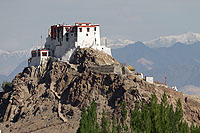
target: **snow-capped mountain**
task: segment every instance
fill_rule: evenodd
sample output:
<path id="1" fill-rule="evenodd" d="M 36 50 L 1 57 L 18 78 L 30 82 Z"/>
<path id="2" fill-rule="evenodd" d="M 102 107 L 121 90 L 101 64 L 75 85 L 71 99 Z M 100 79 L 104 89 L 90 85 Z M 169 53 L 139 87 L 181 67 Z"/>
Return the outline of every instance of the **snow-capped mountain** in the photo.
<path id="1" fill-rule="evenodd" d="M 101 44 L 104 45 L 107 43 L 108 47 L 112 48 L 113 49 L 124 47 L 128 45 L 129 44 L 131 44 L 136 43 L 130 40 L 125 40 L 119 39 L 115 40 L 109 39 L 106 37 L 102 37 L 101 40 Z"/>
<path id="2" fill-rule="evenodd" d="M 43 48 L 43 46 L 34 46 L 31 48 L 26 50 L 16 51 L 11 52 L 4 50 L 0 49 L 0 56 L 2 53 L 5 57 L 14 56 L 26 57 L 26 58 L 30 57 L 31 51 L 35 49 Z"/>
<path id="3" fill-rule="evenodd" d="M 179 35 L 175 35 L 167 36 L 160 37 L 149 41 L 143 42 L 145 45 L 151 48 L 170 47 L 179 42 L 180 43 L 184 43 L 182 44 L 188 45 L 193 44 L 200 41 L 200 34 L 198 33 L 189 32 L 184 34 Z M 123 40 L 121 39 L 113 40 L 106 37 L 102 37 L 101 39 L 101 43 L 104 45 L 107 41 L 107 45 L 111 48 L 113 49 L 120 48 L 127 46 L 129 44 L 133 44 L 136 42 L 129 40 Z"/>
<path id="4" fill-rule="evenodd" d="M 11 52 L 4 50 L 0 49 L 0 63 L 1 61 L 0 70 L 0 90 L 1 88 L 1 83 L 4 81 L 11 81 L 14 77 L 18 73 L 23 71 L 24 67 L 27 67 L 28 63 L 27 64 L 27 60 L 30 56 L 31 51 L 34 49 L 38 48 L 42 48 L 42 46 L 35 46 L 31 48 L 26 50 L 16 51 Z"/>
<path id="5" fill-rule="evenodd" d="M 160 37 L 156 39 L 154 39 L 150 41 L 145 42 L 143 43 L 149 47 L 153 48 L 166 47 L 170 47 L 176 43 L 180 42 L 181 43 L 188 45 L 195 43 L 199 41 L 200 41 L 200 34 L 198 33 L 188 32 L 188 33 L 180 35 L 168 36 Z"/>
<path id="6" fill-rule="evenodd" d="M 2 62 L 0 66 L 0 74 L 3 75 L 7 76 L 21 63 L 25 60 L 27 60 L 30 56 L 30 54 L 32 50 L 37 48 L 41 48 L 41 46 L 35 46 L 31 48 L 26 50 L 19 51 L 15 51 L 11 52 L 0 49 L 0 62 Z"/>
<path id="7" fill-rule="evenodd" d="M 1 54 L 10 53 L 8 51 L 1 49 L 0 50 L 0 56 Z"/>

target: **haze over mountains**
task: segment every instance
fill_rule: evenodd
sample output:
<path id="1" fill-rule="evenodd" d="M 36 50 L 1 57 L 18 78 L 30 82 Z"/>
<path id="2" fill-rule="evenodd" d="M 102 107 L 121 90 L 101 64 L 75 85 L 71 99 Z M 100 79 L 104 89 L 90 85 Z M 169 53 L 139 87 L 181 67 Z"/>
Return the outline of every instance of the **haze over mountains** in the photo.
<path id="1" fill-rule="evenodd" d="M 131 65 L 135 68 L 137 72 L 142 72 L 146 75 L 150 75 L 155 77 L 155 80 L 159 81 L 164 83 L 164 78 L 166 74 L 167 78 L 167 82 L 169 86 L 176 86 L 185 90 L 193 84 L 193 90 L 197 89 L 200 85 L 200 50 L 200 34 L 190 32 L 185 34 L 176 36 L 171 36 L 161 37 L 150 41 L 144 42 L 138 42 L 134 43 L 133 41 L 127 40 L 120 40 L 122 39 L 115 40 L 111 40 L 106 38 L 101 39 L 103 44 L 105 44 L 105 40 L 107 39 L 107 43 L 112 49 L 113 57 L 117 59 L 120 63 L 126 63 L 127 65 Z M 27 60 L 30 55 L 30 51 L 34 48 L 30 48 L 32 49 L 22 51 L 10 52 L 0 49 L 0 61 L 3 62 L 0 67 L 0 82 L 7 80 L 7 81 L 11 81 L 17 73 L 22 71 L 25 66 L 27 66 Z"/>
<path id="2" fill-rule="evenodd" d="M 4 81 L 11 81 L 17 73 L 21 72 L 26 65 L 27 67 L 27 60 L 30 56 L 31 50 L 35 49 L 37 47 L 37 48 L 42 46 L 34 46 L 36 47 L 31 48 L 27 50 L 17 51 L 11 52 L 4 50 L 0 49 L 0 63 L 1 61 L 0 70 L 0 84 Z"/>
<path id="3" fill-rule="evenodd" d="M 185 92 L 190 94 L 198 92 L 197 96 L 200 96 L 199 90 L 200 82 L 200 77 L 199 79 L 200 71 L 200 41 L 199 43 L 200 38 L 200 34 L 194 33 L 187 33 L 182 35 L 177 36 L 161 37 L 158 39 L 154 39 L 154 40 L 142 43 L 143 42 L 137 42 L 133 44 L 130 44 L 124 47 L 112 50 L 113 57 L 117 59 L 120 63 L 126 63 L 127 65 L 131 65 L 135 68 L 137 72 L 142 72 L 146 75 L 154 76 L 157 81 L 164 83 L 165 77 L 166 75 L 167 79 L 167 84 L 170 86 L 177 86 L 181 90 Z M 189 93 L 188 89 L 192 90 Z M 185 39 L 181 39 L 181 37 L 184 38 Z M 173 41 L 175 43 L 172 45 Z"/>
<path id="4" fill-rule="evenodd" d="M 129 45 L 127 44 L 131 44 L 136 43 L 130 40 L 125 40 L 119 39 L 115 40 L 109 39 L 106 37 L 102 37 L 101 40 L 101 44 L 103 45 L 107 45 L 112 49 L 120 48 Z"/>
<path id="5" fill-rule="evenodd" d="M 121 48 L 117 49 L 113 49 L 112 52 L 113 56 L 118 60 L 123 63 L 126 63 L 127 65 L 131 65 L 136 68 L 137 71 L 145 73 L 146 75 L 150 75 L 155 76 L 155 78 L 159 81 L 164 81 L 165 74 L 169 79 L 168 80 L 170 85 L 176 85 L 179 87 L 192 83 L 194 85 L 199 85 L 199 83 L 193 81 L 199 80 L 197 79 L 199 78 L 194 76 L 199 72 L 200 60 L 200 56 L 199 52 L 200 48 L 200 43 L 196 43 L 191 45 L 185 45 L 181 43 L 177 43 L 173 46 L 168 48 L 150 48 L 145 45 L 141 42 L 137 42 L 137 43 Z M 171 78 L 173 79 L 175 80 L 170 80 Z M 176 77 L 178 79 L 174 79 Z M 185 80 L 182 79 L 185 78 Z"/>

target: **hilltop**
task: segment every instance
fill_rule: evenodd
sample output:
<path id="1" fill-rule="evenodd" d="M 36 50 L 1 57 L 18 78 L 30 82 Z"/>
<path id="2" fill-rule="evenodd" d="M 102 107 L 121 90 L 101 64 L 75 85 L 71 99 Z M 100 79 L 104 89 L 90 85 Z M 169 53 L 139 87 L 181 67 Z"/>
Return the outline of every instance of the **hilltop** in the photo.
<path id="1" fill-rule="evenodd" d="M 12 82 L 13 86 L 13 90 L 8 92 L 0 92 L 0 106 L 1 110 L 0 115 L 0 129 L 4 132 L 49 132 L 47 131 L 56 132 L 76 132 L 79 126 L 79 122 L 81 115 L 81 110 L 86 107 L 89 106 L 93 99 L 95 100 L 97 104 L 98 120 L 100 120 L 103 109 L 106 111 L 119 116 L 120 112 L 120 102 L 125 101 L 127 105 L 127 110 L 130 110 L 134 108 L 136 101 L 140 106 L 143 100 L 148 104 L 151 98 L 152 93 L 156 93 L 159 102 L 164 92 L 166 92 L 169 104 L 173 104 L 175 106 L 179 98 L 182 103 L 184 114 L 184 118 L 190 125 L 193 121 L 196 124 L 200 124 L 200 99 L 175 91 L 168 87 L 160 84 L 150 84 L 129 71 L 111 56 L 99 51 L 91 49 L 79 49 L 74 55 L 70 62 L 65 62 L 49 60 L 47 64 L 39 67 L 27 67 L 22 72 L 15 76 Z M 128 117 L 130 117 L 130 111 L 128 111 Z M 125 71 L 121 71 L 122 67 Z"/>
<path id="2" fill-rule="evenodd" d="M 200 34 L 198 33 L 189 32 L 184 34 L 178 35 L 173 35 L 160 37 L 149 41 L 143 42 L 144 47 L 137 47 L 142 43 L 140 42 L 133 43 L 133 41 L 120 39 L 114 40 L 104 37 L 101 38 L 101 43 L 105 45 L 107 39 L 107 45 L 112 48 L 112 53 L 114 58 L 115 58 L 120 62 L 129 64 L 137 68 L 136 71 L 145 73 L 143 75 L 154 75 L 155 79 L 160 82 L 164 82 L 165 74 L 167 77 L 167 82 L 169 86 L 177 86 L 179 90 L 189 94 L 188 91 L 192 89 L 188 87 L 192 85 L 198 89 L 192 93 L 194 96 L 199 89 L 199 80 L 198 76 L 199 70 L 199 49 Z M 8 51 L 0 49 L 0 61 L 5 63 L 1 64 L 0 69 L 0 84 L 4 81 L 11 81 L 17 73 L 21 72 L 26 65 L 27 67 L 27 60 L 30 55 L 31 50 L 38 48 L 41 48 L 41 46 L 35 46 L 27 50 L 8 52 Z M 144 50 L 146 52 L 140 52 Z"/>

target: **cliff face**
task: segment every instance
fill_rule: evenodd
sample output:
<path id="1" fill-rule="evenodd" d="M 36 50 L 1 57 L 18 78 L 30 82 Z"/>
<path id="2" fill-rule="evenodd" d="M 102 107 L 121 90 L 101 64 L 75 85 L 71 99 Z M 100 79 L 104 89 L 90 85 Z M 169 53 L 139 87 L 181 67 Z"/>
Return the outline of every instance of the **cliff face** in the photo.
<path id="1" fill-rule="evenodd" d="M 79 122 L 81 115 L 81 110 L 89 105 L 94 98 L 97 104 L 98 120 L 100 120 L 103 109 L 107 112 L 111 112 L 117 116 L 120 114 L 120 102 L 125 101 L 127 105 L 127 109 L 130 110 L 134 108 L 134 103 L 138 102 L 140 105 L 143 99 L 148 104 L 152 93 L 155 92 L 159 102 L 164 92 L 167 94 L 169 103 L 175 105 L 180 97 L 184 112 L 184 117 L 189 123 L 193 122 L 200 125 L 200 100 L 194 97 L 175 91 L 170 88 L 159 86 L 156 84 L 150 84 L 134 75 L 135 74 L 125 74 L 103 73 L 96 71 L 89 70 L 89 66 L 93 65 L 105 65 L 120 64 L 114 58 L 101 52 L 90 49 L 81 49 L 75 53 L 74 57 L 70 62 L 54 62 L 49 60 L 48 64 L 38 68 L 32 67 L 25 68 L 23 72 L 18 74 L 13 80 L 13 91 L 5 93 L 0 93 L 0 121 L 1 119 L 0 128 L 1 130 L 7 132 L 30 132 L 34 131 L 39 132 L 45 131 L 58 132 L 75 132 L 79 126 Z M 129 117 L 128 117 L 127 122 L 129 122 Z M 130 116 L 129 112 L 127 116 Z M 118 116 L 117 119 L 121 119 Z"/>

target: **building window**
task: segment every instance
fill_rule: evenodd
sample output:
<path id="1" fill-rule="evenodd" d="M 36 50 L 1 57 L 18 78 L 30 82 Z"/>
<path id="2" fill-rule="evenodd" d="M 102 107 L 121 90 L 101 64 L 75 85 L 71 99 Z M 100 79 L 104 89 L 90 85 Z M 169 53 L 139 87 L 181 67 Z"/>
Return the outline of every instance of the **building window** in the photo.
<path id="1" fill-rule="evenodd" d="M 94 31 L 96 31 L 96 27 L 94 27 Z"/>
<path id="2" fill-rule="evenodd" d="M 67 43 L 69 39 L 70 38 L 66 38 Z"/>
<path id="3" fill-rule="evenodd" d="M 90 30 L 90 28 L 87 28 L 87 32 L 91 31 Z"/>
<path id="4" fill-rule="evenodd" d="M 47 52 L 42 52 L 42 56 L 47 56 Z"/>
<path id="5" fill-rule="evenodd" d="M 82 28 L 79 28 L 79 31 L 82 32 Z"/>

